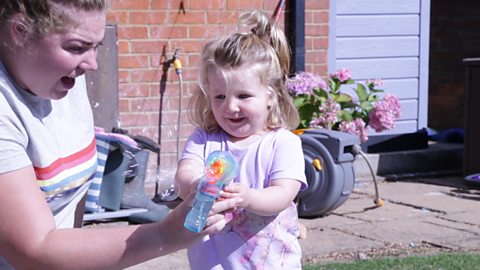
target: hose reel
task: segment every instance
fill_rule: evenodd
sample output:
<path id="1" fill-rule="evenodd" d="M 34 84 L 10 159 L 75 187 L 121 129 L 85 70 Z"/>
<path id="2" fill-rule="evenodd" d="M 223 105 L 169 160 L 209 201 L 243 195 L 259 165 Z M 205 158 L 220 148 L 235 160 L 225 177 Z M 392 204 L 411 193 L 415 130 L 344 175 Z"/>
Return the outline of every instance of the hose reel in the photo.
<path id="1" fill-rule="evenodd" d="M 305 172 L 308 184 L 307 190 L 300 192 L 297 197 L 297 207 L 299 217 L 308 218 L 322 216 L 327 214 L 342 205 L 348 198 L 353 190 L 355 179 L 353 164 L 355 157 L 352 151 L 353 146 L 360 143 L 358 136 L 343 132 L 324 129 L 309 129 L 296 132 L 302 141 L 302 145 L 305 161 Z"/>

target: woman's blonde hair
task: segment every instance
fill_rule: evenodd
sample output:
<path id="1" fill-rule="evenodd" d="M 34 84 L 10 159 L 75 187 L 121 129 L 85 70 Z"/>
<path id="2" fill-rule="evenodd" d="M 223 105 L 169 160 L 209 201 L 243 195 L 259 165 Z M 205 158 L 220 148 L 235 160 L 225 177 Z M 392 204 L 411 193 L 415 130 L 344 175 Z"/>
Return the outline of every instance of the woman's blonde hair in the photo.
<path id="1" fill-rule="evenodd" d="M 224 75 L 233 70 L 242 66 L 251 68 L 259 76 L 261 83 L 268 86 L 272 102 L 266 124 L 267 128 L 274 128 L 283 127 L 289 129 L 297 128 L 299 121 L 298 113 L 288 92 L 286 81 L 290 67 L 290 50 L 284 32 L 270 19 L 263 13 L 259 11 L 251 11 L 240 16 L 240 26 L 248 27 L 249 31 L 236 33 L 208 42 L 203 48 L 201 56 L 200 79 L 199 84 L 191 100 L 189 113 L 190 119 L 195 125 L 209 132 L 215 132 L 221 129 L 215 119 L 211 107 L 209 96 L 207 76 L 209 70 L 213 69 Z"/>
<path id="2" fill-rule="evenodd" d="M 88 11 L 104 11 L 106 8 L 106 0 L 0 0 L 0 23 L 4 24 L 6 22 L 16 14 L 21 14 L 23 18 L 23 23 L 26 28 L 27 32 L 32 40 L 40 40 L 48 34 L 54 32 L 59 32 L 64 30 L 65 25 L 69 23 L 73 18 L 68 18 L 61 8 L 67 7 L 74 8 L 79 10 Z"/>

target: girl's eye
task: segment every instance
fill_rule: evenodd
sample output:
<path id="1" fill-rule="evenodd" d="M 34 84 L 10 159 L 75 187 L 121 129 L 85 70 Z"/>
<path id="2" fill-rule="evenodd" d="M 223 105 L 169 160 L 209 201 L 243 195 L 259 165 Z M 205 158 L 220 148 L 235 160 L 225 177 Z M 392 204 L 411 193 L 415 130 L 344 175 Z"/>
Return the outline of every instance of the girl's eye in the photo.
<path id="1" fill-rule="evenodd" d="M 219 95 L 214 97 L 216 98 L 214 99 L 221 101 L 225 100 L 225 95 Z"/>
<path id="2" fill-rule="evenodd" d="M 239 95 L 240 100 L 241 99 L 245 99 L 251 97 L 251 95 L 246 94 L 243 94 Z"/>

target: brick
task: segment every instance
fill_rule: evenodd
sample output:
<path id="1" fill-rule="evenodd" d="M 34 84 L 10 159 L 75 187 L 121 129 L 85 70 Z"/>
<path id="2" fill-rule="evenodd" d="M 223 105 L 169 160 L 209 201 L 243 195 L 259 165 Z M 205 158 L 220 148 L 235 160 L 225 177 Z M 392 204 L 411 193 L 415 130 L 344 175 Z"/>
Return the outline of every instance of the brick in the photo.
<path id="1" fill-rule="evenodd" d="M 172 41 L 171 43 L 174 48 L 180 48 L 183 53 L 188 53 L 195 52 L 199 53 L 200 52 L 202 47 L 205 43 L 204 40 L 183 40 L 181 41 Z"/>
<path id="2" fill-rule="evenodd" d="M 119 101 L 119 108 L 118 108 L 120 112 L 126 112 L 130 111 L 130 104 L 129 100 L 124 99 L 120 98 Z"/>
<path id="3" fill-rule="evenodd" d="M 160 102 L 158 98 L 141 98 L 139 99 L 131 99 L 130 101 L 130 105 L 131 111 L 136 112 L 159 112 Z"/>
<path id="4" fill-rule="evenodd" d="M 144 10 L 149 8 L 149 1 L 147 0 L 114 0 L 116 1 L 111 1 L 111 8 L 117 10 Z"/>
<path id="5" fill-rule="evenodd" d="M 120 113 L 120 117 L 119 115 L 121 126 L 143 126 L 150 123 L 150 119 L 149 115 L 142 113 L 143 114 L 133 113 Z"/>
<path id="6" fill-rule="evenodd" d="M 162 49 L 166 42 L 162 41 L 143 40 L 141 41 L 130 42 L 130 51 L 133 53 L 148 53 L 148 54 L 161 52 Z"/>
<path id="7" fill-rule="evenodd" d="M 309 59 L 309 62 L 312 63 L 325 63 L 327 59 L 327 55 L 326 51 L 307 51 L 305 54 L 305 59 Z"/>
<path id="8" fill-rule="evenodd" d="M 194 10 L 222 10 L 226 9 L 226 1 L 222 0 L 206 0 L 200 1 L 196 0 L 194 1 L 190 1 L 188 8 Z"/>
<path id="9" fill-rule="evenodd" d="M 321 37 L 317 38 L 312 38 L 313 44 L 313 49 L 317 50 L 324 49 L 328 49 L 328 44 L 329 42 L 328 37 Z"/>
<path id="10" fill-rule="evenodd" d="M 329 8 L 329 0 L 306 0 L 305 3 L 305 9 L 308 10 L 328 10 Z"/>
<path id="11" fill-rule="evenodd" d="M 328 36 L 329 28 L 328 30 L 328 25 L 306 25 L 305 28 L 305 35 L 308 36 Z"/>
<path id="12" fill-rule="evenodd" d="M 148 37 L 148 27 L 144 26 L 130 26 L 132 27 L 124 26 L 119 26 L 117 31 L 118 33 L 118 38 L 121 39 L 144 39 Z"/>
<path id="13" fill-rule="evenodd" d="M 237 10 L 241 9 L 244 10 L 257 9 L 261 9 L 263 5 L 261 0 L 229 0 L 227 3 L 227 10 Z"/>
<path id="14" fill-rule="evenodd" d="M 119 55 L 119 68 L 138 68 L 147 67 L 148 65 L 148 56 L 146 55 Z"/>
<path id="15" fill-rule="evenodd" d="M 189 28 L 189 27 L 177 25 L 166 26 L 160 25 L 154 25 L 150 26 L 150 33 L 149 37 L 153 39 L 173 39 L 188 38 Z"/>
<path id="16" fill-rule="evenodd" d="M 107 23 L 110 24 L 115 24 L 124 25 L 128 24 L 128 12 L 124 11 L 111 11 L 107 13 Z"/>
<path id="17" fill-rule="evenodd" d="M 135 69 L 130 72 L 130 82 L 158 82 L 161 76 L 161 70 L 157 69 Z"/>
<path id="18" fill-rule="evenodd" d="M 176 13 L 170 14 L 171 18 L 171 21 L 175 23 L 176 24 L 205 24 L 207 21 L 206 17 L 206 13 L 202 11 L 189 11 L 185 14 L 181 13 Z"/>
<path id="19" fill-rule="evenodd" d="M 117 49 L 119 54 L 125 54 L 130 53 L 130 45 L 129 47 L 130 42 L 124 40 L 120 40 L 117 42 L 118 46 Z"/>
<path id="20" fill-rule="evenodd" d="M 150 91 L 150 86 L 145 84 L 136 84 L 130 83 L 128 84 L 119 84 L 119 95 L 121 98 L 132 97 L 145 97 L 149 95 Z"/>
<path id="21" fill-rule="evenodd" d="M 130 75 L 130 71 L 126 70 L 119 70 L 118 73 L 118 82 L 121 83 L 127 83 L 131 82 Z"/>
<path id="22" fill-rule="evenodd" d="M 150 24 L 166 24 L 171 23 L 170 18 L 171 20 L 171 16 L 170 16 L 168 11 L 144 11 L 142 12 L 138 11 L 133 11 L 129 13 L 129 21 L 127 21 L 131 24 L 145 24 L 143 25 Z"/>
<path id="23" fill-rule="evenodd" d="M 186 1 L 182 0 L 151 0 L 151 8 L 155 10 L 167 10 L 171 11 L 174 10 L 174 11 L 183 9 L 187 8 L 184 3 Z M 196 3 L 197 0 L 195 0 Z"/>
<path id="24" fill-rule="evenodd" d="M 208 11 L 207 14 L 207 23 L 210 24 L 223 24 L 221 25 L 228 24 L 232 24 L 236 26 L 237 25 L 240 12 L 234 11 L 228 10 L 230 11 Z"/>
<path id="25" fill-rule="evenodd" d="M 195 39 L 201 38 L 205 39 L 209 39 L 223 35 L 227 32 L 226 31 L 225 27 L 219 24 L 215 25 L 206 25 L 190 26 L 189 29 L 189 37 Z"/>

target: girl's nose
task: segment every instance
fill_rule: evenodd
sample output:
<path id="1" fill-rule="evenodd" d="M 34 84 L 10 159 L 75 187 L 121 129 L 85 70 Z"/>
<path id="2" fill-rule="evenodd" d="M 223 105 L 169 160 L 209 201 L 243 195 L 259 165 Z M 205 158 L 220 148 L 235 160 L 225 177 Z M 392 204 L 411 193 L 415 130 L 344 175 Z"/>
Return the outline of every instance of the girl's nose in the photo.
<path id="1" fill-rule="evenodd" d="M 237 103 L 235 99 L 231 98 L 227 98 L 224 102 L 223 107 L 224 110 L 228 112 L 235 112 L 239 111 L 239 108 Z"/>
<path id="2" fill-rule="evenodd" d="M 93 49 L 89 50 L 85 53 L 83 61 L 80 63 L 79 67 L 83 70 L 96 70 L 98 69 L 97 56 L 97 50 Z"/>

